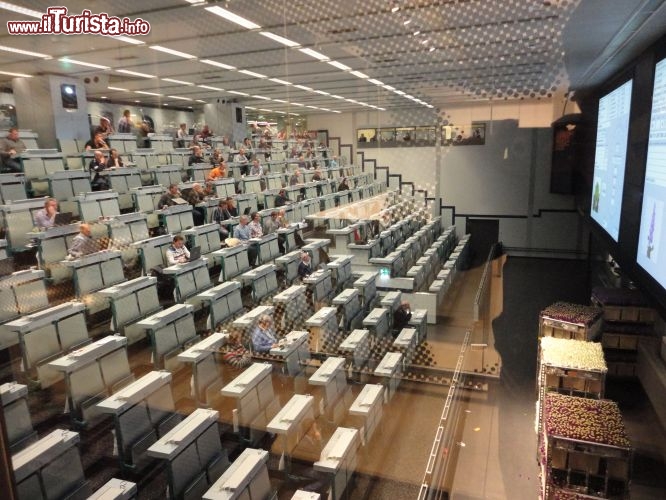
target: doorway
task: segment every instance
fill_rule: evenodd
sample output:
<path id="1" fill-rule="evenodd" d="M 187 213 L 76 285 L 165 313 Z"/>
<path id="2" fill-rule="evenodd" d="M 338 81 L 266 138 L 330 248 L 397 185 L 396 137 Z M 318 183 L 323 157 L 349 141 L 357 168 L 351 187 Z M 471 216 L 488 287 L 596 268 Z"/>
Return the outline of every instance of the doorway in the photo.
<path id="1" fill-rule="evenodd" d="M 471 234 L 470 243 L 470 262 L 472 266 L 478 266 L 484 264 L 492 246 L 499 241 L 499 219 L 474 219 L 468 218 L 466 222 L 466 233 Z"/>

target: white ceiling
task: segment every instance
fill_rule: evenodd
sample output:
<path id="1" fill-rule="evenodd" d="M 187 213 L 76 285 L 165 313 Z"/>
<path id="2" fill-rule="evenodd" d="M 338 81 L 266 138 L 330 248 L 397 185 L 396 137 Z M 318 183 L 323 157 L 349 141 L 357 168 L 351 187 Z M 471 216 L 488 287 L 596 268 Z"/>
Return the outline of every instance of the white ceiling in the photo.
<path id="1" fill-rule="evenodd" d="M 103 84 L 88 88 L 89 97 L 175 106 L 199 106 L 214 98 L 236 99 L 251 107 L 302 114 L 380 108 L 442 107 L 448 103 L 491 98 L 547 98 L 553 93 L 597 85 L 664 33 L 666 22 L 665 0 L 325 0 L 310 1 L 276 0 L 211 1 L 193 5 L 185 0 L 154 0 L 126 1 L 75 0 L 62 2 L 75 14 L 86 8 L 92 12 L 143 19 L 151 24 L 151 34 L 136 38 L 146 43 L 135 45 L 107 37 L 88 35 L 10 36 L 5 21 L 36 18 L 0 8 L 0 46 L 41 53 L 52 59 L 0 51 L 0 71 L 33 75 L 57 74 L 83 77 L 102 76 Z M 215 15 L 204 9 L 218 5 L 259 25 L 261 29 L 249 30 Z M 299 51 L 307 47 L 395 89 L 391 90 Z M 45 0 L 16 0 L 10 4 L 42 13 L 55 2 Z M 259 34 L 265 30 L 301 44 L 292 49 Z M 150 49 L 153 44 L 191 54 L 192 60 Z M 107 71 L 59 61 L 64 55 L 75 60 L 107 66 Z M 117 72 L 122 69 L 155 75 L 156 79 L 137 77 Z M 237 67 L 232 71 L 203 63 L 202 58 Z M 0 74 L 0 84 L 9 86 L 13 76 Z M 260 78 L 241 73 L 237 70 L 247 70 L 267 76 Z M 163 77 L 184 81 L 194 85 L 166 82 Z M 268 80 L 278 78 L 294 84 L 290 86 Z M 200 88 L 201 84 L 225 90 Z M 162 94 L 155 97 L 135 91 Z M 108 85 L 128 90 L 108 90 Z M 313 90 L 294 87 L 301 84 Z"/>

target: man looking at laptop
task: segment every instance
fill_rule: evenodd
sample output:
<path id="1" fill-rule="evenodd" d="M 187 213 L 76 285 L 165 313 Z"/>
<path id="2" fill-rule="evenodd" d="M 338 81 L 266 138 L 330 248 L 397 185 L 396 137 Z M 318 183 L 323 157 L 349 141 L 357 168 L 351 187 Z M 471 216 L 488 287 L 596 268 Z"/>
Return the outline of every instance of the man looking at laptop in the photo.
<path id="1" fill-rule="evenodd" d="M 35 213 L 34 218 L 35 226 L 41 230 L 44 230 L 51 227 L 55 226 L 55 218 L 58 211 L 58 203 L 56 199 L 52 198 L 47 198 L 44 204 L 44 208 L 40 210 Z"/>
<path id="2" fill-rule="evenodd" d="M 171 184 L 168 188 L 167 192 L 162 195 L 158 202 L 158 209 L 163 209 L 163 208 L 177 204 L 176 199 L 180 199 L 181 197 L 177 184 Z"/>
<path id="3" fill-rule="evenodd" d="M 166 252 L 167 262 L 168 266 L 185 263 L 189 262 L 190 257 L 190 253 L 185 244 L 185 238 L 181 235 L 177 235 L 172 239 L 172 244 L 168 247 Z"/>

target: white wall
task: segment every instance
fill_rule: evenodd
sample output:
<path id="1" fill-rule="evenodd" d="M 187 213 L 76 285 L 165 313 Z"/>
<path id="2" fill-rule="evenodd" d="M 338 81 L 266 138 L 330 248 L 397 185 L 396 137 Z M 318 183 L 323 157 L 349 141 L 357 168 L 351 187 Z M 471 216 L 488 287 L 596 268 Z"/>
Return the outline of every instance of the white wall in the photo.
<path id="1" fill-rule="evenodd" d="M 413 182 L 416 188 L 425 189 L 430 196 L 441 196 L 443 205 L 454 207 L 459 235 L 464 232 L 467 218 L 487 218 L 499 220 L 499 239 L 517 253 L 535 254 L 568 255 L 584 248 L 584 237 L 572 196 L 550 193 L 550 175 L 552 135 L 550 124 L 562 114 L 564 100 L 559 98 L 548 100 L 452 105 L 440 111 L 440 121 L 455 124 L 469 124 L 474 121 L 487 121 L 485 146 L 441 146 L 441 169 L 437 170 L 437 147 L 423 147 L 356 149 L 356 129 L 366 127 L 431 125 L 437 123 L 437 116 L 422 107 L 394 113 L 367 112 L 317 115 L 308 115 L 308 129 L 327 129 L 331 137 L 341 137 L 341 144 L 353 144 L 355 154 L 363 150 L 365 159 L 375 159 L 378 166 L 388 166 L 391 174 L 401 174 L 403 182 Z M 437 173 L 441 173 L 441 184 L 437 190 Z M 565 112 L 575 112 L 575 106 L 569 105 Z"/>

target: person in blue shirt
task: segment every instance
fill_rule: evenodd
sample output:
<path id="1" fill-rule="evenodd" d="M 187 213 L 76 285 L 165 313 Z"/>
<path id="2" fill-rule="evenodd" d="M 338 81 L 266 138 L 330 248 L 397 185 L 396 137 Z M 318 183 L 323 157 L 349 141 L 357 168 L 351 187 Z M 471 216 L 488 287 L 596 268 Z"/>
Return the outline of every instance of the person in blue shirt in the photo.
<path id="1" fill-rule="evenodd" d="M 264 314 L 258 317 L 257 323 L 251 333 L 251 338 L 254 352 L 261 353 L 269 352 L 271 348 L 277 346 L 278 341 L 273 328 L 273 322 L 270 316 Z"/>

